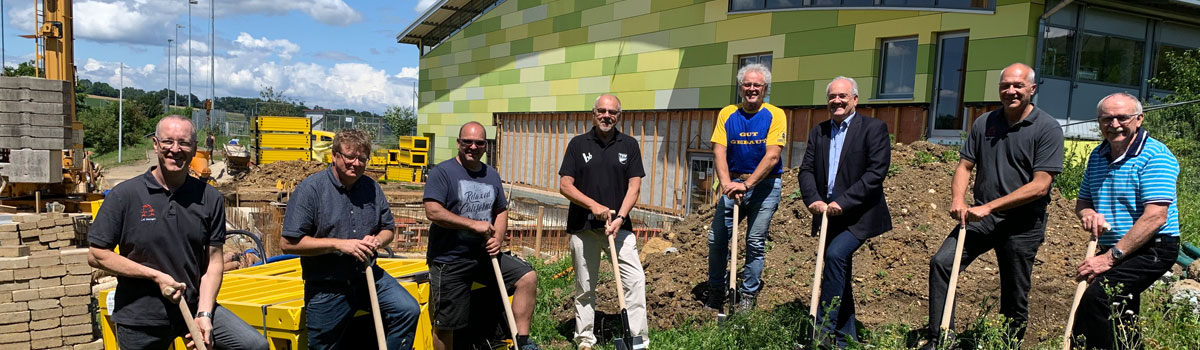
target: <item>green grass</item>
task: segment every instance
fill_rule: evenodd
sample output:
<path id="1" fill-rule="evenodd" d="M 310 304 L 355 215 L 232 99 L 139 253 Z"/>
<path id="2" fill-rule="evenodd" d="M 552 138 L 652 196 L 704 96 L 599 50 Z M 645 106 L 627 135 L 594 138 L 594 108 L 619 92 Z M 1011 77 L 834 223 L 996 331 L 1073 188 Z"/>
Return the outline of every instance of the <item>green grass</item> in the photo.
<path id="1" fill-rule="evenodd" d="M 117 163 L 118 155 L 116 151 L 100 154 L 93 154 L 91 158 L 93 162 L 101 165 L 105 168 L 111 168 L 117 166 L 135 164 L 135 163 L 146 159 L 146 151 L 152 149 L 152 142 L 148 139 L 139 141 L 136 145 L 125 147 L 121 153 L 121 162 Z M 89 147 L 88 151 L 93 151 Z"/>
<path id="2" fill-rule="evenodd" d="M 757 310 L 735 314 L 728 321 L 719 325 L 712 320 L 691 320 L 674 329 L 651 329 L 650 338 L 654 349 L 768 349 L 791 350 L 797 340 L 806 340 L 811 329 L 807 307 L 798 303 L 788 303 L 769 310 Z M 1142 310 L 1137 322 L 1142 332 L 1142 342 L 1147 345 L 1146 349 L 1179 350 L 1200 348 L 1200 315 L 1189 305 L 1173 302 L 1165 284 L 1158 283 L 1142 294 Z M 556 279 L 552 277 L 572 265 L 569 257 L 550 264 L 536 259 L 529 260 L 539 275 L 538 297 L 531 334 L 543 349 L 572 350 L 570 321 L 559 323 L 551 315 L 569 301 L 573 290 L 573 272 L 569 272 Z M 978 313 L 957 338 L 958 347 L 965 349 L 1008 349 L 1014 341 L 1005 335 L 1005 319 L 999 315 L 996 301 L 985 301 Z M 874 327 L 860 326 L 861 344 L 851 344 L 850 349 L 910 349 L 917 339 L 913 330 L 916 325 L 886 324 Z M 1025 349 L 1060 350 L 1062 338 L 1054 337 L 1036 344 L 1025 344 Z M 596 350 L 614 350 L 611 340 L 601 337 Z M 600 283 L 611 282 L 611 275 L 602 275 Z"/>

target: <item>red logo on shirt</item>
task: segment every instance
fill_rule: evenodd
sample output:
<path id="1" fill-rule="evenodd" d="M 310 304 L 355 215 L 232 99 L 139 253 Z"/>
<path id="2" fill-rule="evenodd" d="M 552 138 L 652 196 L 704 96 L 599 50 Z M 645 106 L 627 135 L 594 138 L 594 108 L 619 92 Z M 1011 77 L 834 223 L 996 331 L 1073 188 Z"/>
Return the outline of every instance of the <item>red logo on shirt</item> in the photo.
<path id="1" fill-rule="evenodd" d="M 155 212 L 152 206 L 148 204 L 144 204 L 141 208 L 141 213 L 140 213 L 142 221 L 151 221 L 155 220 Z"/>

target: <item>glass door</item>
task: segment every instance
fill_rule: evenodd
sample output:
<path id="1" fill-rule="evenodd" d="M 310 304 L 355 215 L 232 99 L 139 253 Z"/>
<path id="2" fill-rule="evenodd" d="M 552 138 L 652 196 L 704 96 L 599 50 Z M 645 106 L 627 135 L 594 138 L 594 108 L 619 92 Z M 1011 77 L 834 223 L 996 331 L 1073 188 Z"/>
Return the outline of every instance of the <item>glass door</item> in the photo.
<path id="1" fill-rule="evenodd" d="M 703 153 L 701 154 L 692 154 L 689 160 L 689 184 L 687 208 L 687 212 L 690 213 L 706 205 L 713 203 L 715 199 L 713 185 L 717 181 L 715 178 L 715 170 L 713 156 L 710 154 Z"/>
<path id="2" fill-rule="evenodd" d="M 963 93 L 968 41 L 968 33 L 942 34 L 939 39 L 937 65 L 931 115 L 931 138 L 948 138 L 957 139 L 966 128 L 967 119 L 965 106 L 963 104 Z"/>

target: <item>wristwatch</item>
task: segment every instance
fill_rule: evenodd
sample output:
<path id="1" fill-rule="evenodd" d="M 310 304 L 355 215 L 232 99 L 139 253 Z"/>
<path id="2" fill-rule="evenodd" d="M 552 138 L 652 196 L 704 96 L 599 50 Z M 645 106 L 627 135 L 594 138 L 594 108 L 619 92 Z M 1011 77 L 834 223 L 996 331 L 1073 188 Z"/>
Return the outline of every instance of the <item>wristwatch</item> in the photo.
<path id="1" fill-rule="evenodd" d="M 212 313 L 210 312 L 199 311 L 198 313 L 197 311 L 194 318 L 198 318 L 205 317 L 212 319 Z"/>
<path id="2" fill-rule="evenodd" d="M 613 218 L 616 219 L 622 219 L 624 221 L 628 221 L 628 217 L 627 216 L 617 215 Z"/>
<path id="3" fill-rule="evenodd" d="M 1111 253 L 1114 260 L 1118 261 L 1122 260 L 1125 256 L 1125 253 L 1118 248 L 1114 245 L 1110 250 Z"/>

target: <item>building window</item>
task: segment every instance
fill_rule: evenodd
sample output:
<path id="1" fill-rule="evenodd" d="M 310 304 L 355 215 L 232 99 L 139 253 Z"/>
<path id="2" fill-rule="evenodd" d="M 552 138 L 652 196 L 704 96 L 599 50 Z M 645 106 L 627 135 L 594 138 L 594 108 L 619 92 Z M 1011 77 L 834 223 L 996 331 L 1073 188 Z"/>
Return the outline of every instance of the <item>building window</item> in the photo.
<path id="1" fill-rule="evenodd" d="M 763 64 L 768 70 L 772 70 L 772 61 L 773 53 L 760 53 L 756 54 L 744 55 L 738 56 L 738 70 L 750 64 Z M 735 84 L 734 95 L 735 93 L 735 102 L 738 103 L 742 102 L 740 94 Z M 769 102 L 770 98 L 769 89 L 768 94 L 762 101 Z M 737 83 L 741 83 L 737 79 L 736 75 L 737 71 L 735 71 L 734 81 Z"/>
<path id="2" fill-rule="evenodd" d="M 1159 43 L 1155 54 L 1154 61 L 1154 77 L 1161 77 L 1168 73 L 1169 63 L 1167 57 L 1169 53 L 1177 57 L 1183 56 L 1188 49 L 1172 45 Z M 1151 83 L 1151 87 L 1160 89 L 1162 88 Z"/>
<path id="3" fill-rule="evenodd" d="M 1141 84 L 1141 69 L 1143 62 L 1143 42 L 1114 36 L 1088 33 L 1083 33 L 1081 43 L 1079 69 L 1077 75 L 1077 79 L 1132 86 L 1137 86 Z"/>
<path id="4" fill-rule="evenodd" d="M 903 39 L 892 39 L 884 40 L 882 44 L 880 83 L 877 98 L 884 99 L 912 99 L 914 90 L 917 50 L 917 38 L 905 38 Z"/>
<path id="5" fill-rule="evenodd" d="M 729 12 L 736 12 L 787 9 L 794 9 L 815 8 L 824 9 L 832 7 L 865 8 L 863 7 L 886 9 L 890 8 L 897 9 L 934 9 L 980 11 L 993 11 L 995 7 L 995 0 L 729 0 Z"/>
<path id="6" fill-rule="evenodd" d="M 1070 78 L 1071 74 L 1071 65 L 1072 51 L 1075 34 L 1075 30 L 1047 26 L 1044 33 L 1044 45 L 1042 59 L 1042 75 L 1065 78 Z"/>

